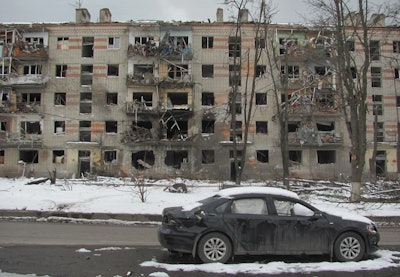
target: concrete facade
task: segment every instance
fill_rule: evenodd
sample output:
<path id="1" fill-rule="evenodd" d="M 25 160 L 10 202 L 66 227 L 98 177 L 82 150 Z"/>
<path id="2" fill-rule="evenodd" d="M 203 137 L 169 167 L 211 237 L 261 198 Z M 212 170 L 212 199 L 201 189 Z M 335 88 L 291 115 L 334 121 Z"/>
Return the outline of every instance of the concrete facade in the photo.
<path id="1" fill-rule="evenodd" d="M 59 178 L 81 177 L 84 173 L 113 176 L 143 176 L 155 178 L 181 177 L 220 180 L 233 179 L 233 139 L 237 141 L 239 148 L 243 146 L 244 115 L 250 100 L 254 103 L 247 144 L 246 162 L 243 179 L 273 179 L 281 177 L 281 160 L 279 126 L 276 120 L 276 98 L 272 90 L 272 81 L 268 66 L 267 51 L 263 51 L 258 67 L 254 71 L 255 24 L 246 21 L 247 15 L 243 14 L 240 41 L 241 65 L 237 120 L 243 123 L 235 125 L 239 136 L 232 138 L 231 133 L 229 103 L 234 61 L 230 53 L 235 49 L 235 24 L 223 21 L 222 11 L 218 10 L 216 22 L 203 23 L 191 22 L 134 22 L 124 23 L 112 22 L 110 10 L 100 10 L 100 23 L 90 22 L 90 14 L 84 9 L 77 9 L 76 23 L 19 25 L 0 25 L 1 33 L 0 131 L 0 177 L 28 176 L 43 177 L 55 169 Z M 336 85 L 336 75 L 329 71 L 330 54 L 329 37 L 301 26 L 272 25 L 269 38 L 275 41 L 277 58 L 282 64 L 281 71 L 287 70 L 290 76 L 289 146 L 292 178 L 333 179 L 347 178 L 350 173 L 349 149 L 350 143 Z M 380 86 L 371 86 L 368 101 L 372 107 L 381 107 L 378 117 L 380 124 L 378 148 L 379 172 L 381 176 L 396 177 L 398 169 L 399 75 L 400 30 L 382 26 L 374 30 L 381 54 L 379 59 L 373 62 L 375 81 L 380 80 Z M 375 116 L 371 113 L 368 117 L 368 141 L 373 142 L 373 123 Z M 253 75 L 257 74 L 255 85 L 256 98 L 251 100 L 248 93 Z M 282 55 L 282 46 L 289 44 L 290 55 Z M 355 55 L 363 49 L 355 42 Z M 370 142 L 367 161 L 373 152 Z M 275 74 L 278 78 L 281 73 L 278 69 Z"/>

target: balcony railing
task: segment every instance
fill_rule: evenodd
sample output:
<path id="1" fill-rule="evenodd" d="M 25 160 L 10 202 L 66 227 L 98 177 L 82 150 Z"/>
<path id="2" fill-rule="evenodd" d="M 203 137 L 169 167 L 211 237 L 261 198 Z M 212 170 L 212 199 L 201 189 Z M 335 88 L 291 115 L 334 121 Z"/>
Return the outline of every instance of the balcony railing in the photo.
<path id="1" fill-rule="evenodd" d="M 289 140 L 289 144 L 293 145 L 310 146 L 336 145 L 343 145 L 343 135 L 336 134 L 336 131 L 319 131 L 312 128 L 300 128 L 295 132 L 288 134 Z"/>
<path id="2" fill-rule="evenodd" d="M 8 75 L 2 75 L 0 79 L 0 84 L 3 85 L 44 85 L 49 81 L 49 77 L 41 74 L 26 75 L 10 74 Z"/>
<path id="3" fill-rule="evenodd" d="M 15 133 L 1 132 L 0 135 L 0 141 L 2 146 L 3 144 L 3 147 L 11 147 L 26 148 L 30 148 L 41 147 L 42 145 L 42 135 L 40 134 L 23 134 Z"/>

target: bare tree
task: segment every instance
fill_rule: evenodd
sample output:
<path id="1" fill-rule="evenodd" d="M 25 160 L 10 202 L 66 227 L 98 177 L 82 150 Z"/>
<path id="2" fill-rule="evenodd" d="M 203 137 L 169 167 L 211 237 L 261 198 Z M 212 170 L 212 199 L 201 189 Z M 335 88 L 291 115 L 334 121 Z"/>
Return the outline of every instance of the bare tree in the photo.
<path id="1" fill-rule="evenodd" d="M 235 25 L 234 36 L 240 39 L 241 37 L 243 23 L 242 18 L 244 12 L 246 12 L 252 17 L 254 38 L 255 44 L 253 54 L 249 49 L 244 53 L 237 48 L 233 49 L 233 65 L 234 70 L 233 77 L 231 81 L 230 109 L 231 115 L 231 126 L 233 142 L 233 153 L 235 172 L 235 180 L 236 184 L 241 184 L 242 176 L 245 167 L 246 159 L 247 145 L 249 133 L 249 129 L 251 125 L 254 111 L 254 103 L 256 91 L 257 67 L 260 63 L 261 58 L 264 51 L 267 34 L 267 26 L 269 26 L 272 12 L 271 4 L 266 5 L 265 0 L 256 1 L 248 0 L 226 0 L 224 3 L 234 8 L 237 13 Z M 237 139 L 237 120 L 236 116 L 237 110 L 236 106 L 238 98 L 242 96 L 239 90 L 239 86 L 243 91 L 244 121 L 243 136 L 242 140 L 243 146 L 239 147 Z M 244 85 L 241 87 L 241 75 L 242 65 L 247 69 Z M 255 8 L 253 14 L 248 6 L 251 2 Z M 240 158 L 237 151 L 241 151 L 241 156 Z M 253 57 L 250 56 L 252 53 Z"/>
<path id="2" fill-rule="evenodd" d="M 351 201 L 358 202 L 361 200 L 361 187 L 366 159 L 367 141 L 366 135 L 368 107 L 367 99 L 368 87 L 368 75 L 370 68 L 371 60 L 374 50 L 371 46 L 371 40 L 376 22 L 369 20 L 372 10 L 368 0 L 358 0 L 354 11 L 349 5 L 349 1 L 337 0 L 333 1 L 313 0 L 307 0 L 313 7 L 317 8 L 317 13 L 324 19 L 319 21 L 322 28 L 331 28 L 335 36 L 337 57 L 336 62 L 336 72 L 338 79 L 338 88 L 341 93 L 344 116 L 347 123 L 347 129 L 351 143 L 350 150 L 351 172 L 351 182 L 352 186 Z M 355 54 L 351 50 L 354 46 L 355 41 L 361 46 L 362 52 Z"/>

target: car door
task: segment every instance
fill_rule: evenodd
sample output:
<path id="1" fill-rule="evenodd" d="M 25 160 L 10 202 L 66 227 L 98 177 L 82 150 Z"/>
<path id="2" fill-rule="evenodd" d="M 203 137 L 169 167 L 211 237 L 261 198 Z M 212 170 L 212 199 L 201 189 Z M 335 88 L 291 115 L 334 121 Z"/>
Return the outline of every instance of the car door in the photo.
<path id="1" fill-rule="evenodd" d="M 275 240 L 274 236 L 275 232 L 274 227 L 269 221 L 270 217 L 265 197 L 245 197 L 232 200 L 223 217 L 224 223 L 229 232 L 234 239 L 233 243 L 234 243 L 235 254 L 258 254 L 267 253 L 273 250 Z"/>
<path id="2" fill-rule="evenodd" d="M 275 236 L 276 240 L 276 253 L 287 254 L 301 254 L 305 253 L 312 254 L 316 254 L 329 253 L 331 236 L 334 232 L 333 227 L 326 218 L 325 218 L 313 207 L 303 202 L 292 199 L 273 197 L 272 200 L 274 212 L 273 219 L 270 221 L 275 223 L 276 227 L 276 232 Z"/>

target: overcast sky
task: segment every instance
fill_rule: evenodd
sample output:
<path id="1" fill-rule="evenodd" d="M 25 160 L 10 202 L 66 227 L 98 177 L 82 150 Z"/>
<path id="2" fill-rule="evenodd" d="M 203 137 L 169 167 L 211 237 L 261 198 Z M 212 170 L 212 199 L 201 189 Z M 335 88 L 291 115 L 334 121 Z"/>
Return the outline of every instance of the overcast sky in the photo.
<path id="1" fill-rule="evenodd" d="M 88 9 L 91 16 L 91 21 L 96 22 L 99 17 L 99 10 L 102 8 L 109 8 L 111 12 L 113 21 L 125 22 L 131 20 L 136 21 L 140 20 L 185 21 L 215 21 L 217 8 L 224 8 L 224 20 L 229 20 L 229 12 L 223 4 L 223 0 L 80 0 L 82 7 Z M 30 22 L 34 23 L 51 22 L 71 22 L 75 21 L 75 9 L 78 5 L 79 0 L 0 0 L 0 22 Z M 304 14 L 306 9 L 303 0 L 273 0 L 274 5 L 279 11 L 272 21 L 276 23 L 298 23 L 302 22 L 302 16 L 299 14 Z"/>

